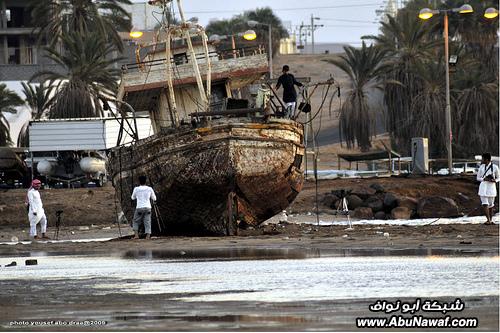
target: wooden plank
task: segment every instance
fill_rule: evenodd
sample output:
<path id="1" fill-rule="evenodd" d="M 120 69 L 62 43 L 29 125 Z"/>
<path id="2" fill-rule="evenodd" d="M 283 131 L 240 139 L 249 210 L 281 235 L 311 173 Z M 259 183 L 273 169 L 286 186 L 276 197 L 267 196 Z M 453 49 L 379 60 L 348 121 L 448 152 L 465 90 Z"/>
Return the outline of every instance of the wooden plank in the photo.
<path id="1" fill-rule="evenodd" d="M 229 115 L 237 115 L 254 114 L 258 112 L 262 112 L 265 110 L 262 108 L 247 108 L 245 109 L 237 109 L 225 110 L 208 112 L 204 112 L 190 113 L 189 115 L 192 117 L 204 117 L 208 116 Z"/>

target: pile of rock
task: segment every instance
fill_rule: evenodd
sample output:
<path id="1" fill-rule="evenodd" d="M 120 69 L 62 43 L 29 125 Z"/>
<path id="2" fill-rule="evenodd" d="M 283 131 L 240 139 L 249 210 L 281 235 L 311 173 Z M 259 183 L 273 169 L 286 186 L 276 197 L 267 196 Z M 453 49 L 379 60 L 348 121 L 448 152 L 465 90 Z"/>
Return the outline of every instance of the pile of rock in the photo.
<path id="1" fill-rule="evenodd" d="M 362 219 L 376 219 L 380 220 L 389 219 L 434 218 L 443 217 L 456 217 L 461 216 L 458 206 L 453 199 L 439 196 L 424 196 L 420 198 L 413 198 L 386 191 L 381 185 L 376 183 L 366 187 L 359 187 L 352 189 L 343 189 L 333 190 L 323 196 L 322 203 L 323 205 L 335 210 L 342 210 L 342 196 L 347 199 L 348 208 L 351 212 L 352 217 Z"/>

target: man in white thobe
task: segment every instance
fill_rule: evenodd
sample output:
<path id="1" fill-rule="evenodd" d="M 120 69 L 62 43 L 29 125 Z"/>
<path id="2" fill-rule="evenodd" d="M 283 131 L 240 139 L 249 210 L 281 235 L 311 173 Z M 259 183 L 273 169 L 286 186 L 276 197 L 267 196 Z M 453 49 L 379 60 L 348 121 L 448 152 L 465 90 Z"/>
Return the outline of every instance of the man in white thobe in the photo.
<path id="1" fill-rule="evenodd" d="M 492 220 L 494 203 L 495 198 L 497 194 L 496 183 L 500 181 L 500 175 L 498 166 L 491 162 L 491 155 L 488 153 L 484 153 L 482 156 L 482 162 L 477 174 L 477 180 L 481 182 L 480 184 L 478 193 L 480 197 L 484 213 L 487 219 L 486 223 L 484 224 L 488 225 L 494 224 Z"/>
<path id="2" fill-rule="evenodd" d="M 36 239 L 41 239 L 37 234 L 37 224 L 40 223 L 41 230 L 41 234 L 43 239 L 47 239 L 49 238 L 45 235 L 47 226 L 47 219 L 44 211 L 42 202 L 39 190 L 41 186 L 41 181 L 37 179 L 32 180 L 32 185 L 28 192 L 27 197 L 27 203 L 29 206 L 28 212 L 28 216 L 30 224 L 30 236 Z"/>

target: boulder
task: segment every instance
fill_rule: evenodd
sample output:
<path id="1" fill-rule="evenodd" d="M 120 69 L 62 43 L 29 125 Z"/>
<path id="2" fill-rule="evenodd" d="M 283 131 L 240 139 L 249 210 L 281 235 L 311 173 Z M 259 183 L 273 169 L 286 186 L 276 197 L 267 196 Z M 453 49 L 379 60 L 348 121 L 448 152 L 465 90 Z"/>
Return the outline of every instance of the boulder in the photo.
<path id="1" fill-rule="evenodd" d="M 365 206 L 366 206 L 372 209 L 373 212 L 377 212 L 382 211 L 384 207 L 383 202 L 383 201 L 376 197 L 369 197 L 365 202 Z"/>
<path id="2" fill-rule="evenodd" d="M 324 195 L 321 201 L 321 203 L 322 205 L 330 208 L 334 208 L 335 206 L 335 202 L 340 199 L 336 196 L 330 193 L 328 193 Z"/>
<path id="3" fill-rule="evenodd" d="M 373 217 L 373 212 L 371 208 L 367 207 L 359 207 L 355 209 L 353 215 L 354 218 L 363 219 L 372 219 Z"/>
<path id="4" fill-rule="evenodd" d="M 349 195 L 352 189 L 350 188 L 344 188 L 346 189 L 331 190 L 331 194 L 337 196 L 339 198 L 341 198 L 343 196 Z"/>
<path id="5" fill-rule="evenodd" d="M 406 220 L 410 219 L 412 214 L 412 210 L 406 207 L 397 207 L 391 210 L 391 218 L 394 219 L 401 219 Z"/>
<path id="6" fill-rule="evenodd" d="M 422 198 L 418 201 L 417 209 L 417 213 L 420 218 L 429 218 L 452 217 L 456 217 L 460 216 L 458 207 L 454 200 L 450 198 L 438 196 L 430 196 Z"/>
<path id="7" fill-rule="evenodd" d="M 363 206 L 363 201 L 359 196 L 355 195 L 349 195 L 348 197 L 347 195 L 348 207 L 351 210 L 353 210 L 359 207 Z"/>
<path id="8" fill-rule="evenodd" d="M 398 197 L 397 202 L 397 206 L 400 207 L 405 207 L 411 210 L 417 210 L 418 200 L 414 198 L 408 197 L 402 196 L 404 197 Z"/>
<path id="9" fill-rule="evenodd" d="M 386 216 L 385 212 L 381 211 L 379 211 L 375 213 L 374 218 L 374 219 L 379 220 L 386 220 Z"/>
<path id="10" fill-rule="evenodd" d="M 384 193 L 385 191 L 384 187 L 382 185 L 375 183 L 374 183 L 370 185 L 370 188 L 374 189 L 376 192 L 377 193 Z"/>
<path id="11" fill-rule="evenodd" d="M 359 197 L 364 200 L 374 195 L 376 192 L 375 190 L 369 187 L 358 187 L 360 188 L 353 189 L 350 194 L 353 195 L 355 195 Z"/>
<path id="12" fill-rule="evenodd" d="M 397 207 L 398 199 L 398 198 L 395 194 L 391 193 L 386 193 L 384 196 L 383 203 L 384 207 L 389 211 L 396 207 Z"/>

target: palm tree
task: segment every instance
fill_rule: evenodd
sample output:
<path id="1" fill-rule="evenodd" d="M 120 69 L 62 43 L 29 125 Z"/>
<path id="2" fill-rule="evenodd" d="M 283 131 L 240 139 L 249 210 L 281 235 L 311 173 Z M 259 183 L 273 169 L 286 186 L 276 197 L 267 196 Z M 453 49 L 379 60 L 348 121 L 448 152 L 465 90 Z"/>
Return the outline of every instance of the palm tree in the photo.
<path id="1" fill-rule="evenodd" d="M 27 104 L 31 110 L 31 118 L 35 120 L 42 118 L 43 114 L 47 111 L 52 101 L 51 95 L 53 90 L 52 84 L 43 82 L 39 85 L 33 85 L 22 82 L 21 83 L 23 87 L 23 92 L 25 96 L 25 100 Z"/>
<path id="2" fill-rule="evenodd" d="M 246 11 L 242 14 L 234 16 L 230 19 L 214 20 L 210 21 L 206 28 L 207 34 L 210 35 L 216 34 L 221 35 L 229 35 L 244 31 L 249 29 L 247 22 L 251 20 L 266 24 L 271 24 L 272 28 L 272 33 L 273 55 L 279 50 L 280 38 L 288 37 L 288 33 L 278 16 L 276 16 L 271 8 L 266 7 L 264 8 L 259 8 L 250 11 Z M 258 25 L 252 28 L 256 33 L 260 41 L 267 45 L 268 37 L 268 27 L 263 25 Z M 236 39 L 236 44 L 245 43 L 249 43 Z"/>
<path id="3" fill-rule="evenodd" d="M 432 26 L 419 20 L 414 11 L 403 10 L 398 13 L 397 17 L 388 16 L 388 22 L 381 22 L 381 34 L 377 36 L 364 36 L 363 39 L 371 39 L 388 53 L 387 64 L 387 72 L 382 75 L 387 83 L 384 92 L 384 99 L 386 107 L 386 127 L 391 136 L 392 145 L 405 154 L 410 152 L 411 135 L 403 125 L 411 118 L 411 107 L 414 97 L 422 91 L 422 83 L 417 76 L 414 69 L 422 59 L 432 57 L 433 51 L 438 43 L 429 38 L 429 33 Z"/>
<path id="4" fill-rule="evenodd" d="M 0 146 L 5 146 L 12 143 L 10 135 L 10 127 L 4 115 L 4 112 L 15 113 L 16 111 L 15 107 L 23 104 L 23 100 L 13 91 L 7 89 L 6 84 L 0 84 Z"/>
<path id="5" fill-rule="evenodd" d="M 52 71 L 42 71 L 33 76 L 32 80 L 40 78 L 54 82 L 52 86 L 56 91 L 49 113 L 49 118 L 97 117 L 102 115 L 102 107 L 99 100 L 115 96 L 120 70 L 112 68 L 113 63 L 120 59 L 111 57 L 113 46 L 105 42 L 99 34 L 91 33 L 84 38 L 78 33 L 73 32 L 62 36 L 62 45 L 66 51 L 61 53 L 54 48 L 46 48 L 47 56 L 57 64 L 64 68 L 65 74 Z"/>
<path id="6" fill-rule="evenodd" d="M 498 80 L 485 70 L 486 65 L 482 64 L 462 71 L 456 75 L 456 82 L 454 91 L 456 94 L 456 115 L 455 119 L 457 130 L 456 146 L 457 155 L 471 156 L 483 151 L 491 151 L 498 152 L 499 146 L 498 137 L 499 129 L 498 125 L 499 121 L 498 107 L 499 103 L 498 98 Z"/>
<path id="7" fill-rule="evenodd" d="M 30 107 L 31 111 L 31 119 L 36 120 L 41 119 L 44 114 L 48 111 L 52 101 L 51 94 L 52 96 L 53 87 L 51 87 L 51 83 L 42 83 L 39 85 L 33 85 L 21 82 L 23 89 L 23 93 L 25 96 L 25 100 L 26 104 Z M 28 146 L 29 142 L 28 129 L 29 123 L 26 123 L 22 128 L 19 134 L 17 142 L 17 146 L 22 147 Z"/>
<path id="8" fill-rule="evenodd" d="M 383 85 L 379 79 L 387 70 L 387 65 L 382 64 L 387 52 L 378 47 L 372 45 L 368 47 L 364 41 L 360 50 L 350 46 L 344 47 L 345 54 L 341 55 L 339 59 L 330 59 L 324 60 L 335 65 L 347 74 L 351 81 L 352 89 L 349 93 L 346 101 L 343 105 L 340 112 L 340 125 L 341 133 L 349 149 L 357 143 L 358 147 L 365 151 L 371 147 L 371 138 L 373 131 L 373 112 L 367 102 L 367 97 L 370 89 L 381 89 Z"/>
<path id="9" fill-rule="evenodd" d="M 429 138 L 430 144 L 429 154 L 433 157 L 442 157 L 446 149 L 447 138 L 445 124 L 446 93 L 445 88 L 445 67 L 442 60 L 429 60 L 420 62 L 415 65 L 413 75 L 419 78 L 421 85 L 419 93 L 413 96 L 410 108 L 410 115 L 406 122 L 400 124 L 403 131 L 406 131 L 409 137 L 424 137 Z M 451 110 L 455 110 L 454 104 Z M 441 55 L 438 59 L 442 59 Z"/>
<path id="10" fill-rule="evenodd" d="M 84 35 L 90 32 L 96 32 L 101 36 L 105 37 L 107 41 L 111 41 L 118 50 L 123 51 L 123 46 L 118 31 L 130 31 L 131 27 L 131 15 L 121 5 L 131 5 L 131 0 L 101 0 L 97 1 L 89 0 L 44 0 L 46 1 L 33 0 L 32 3 L 33 8 L 32 15 L 34 26 L 39 27 L 38 37 L 40 42 L 43 37 L 47 38 L 48 44 L 53 47 L 62 37 L 65 32 L 76 32 Z"/>

